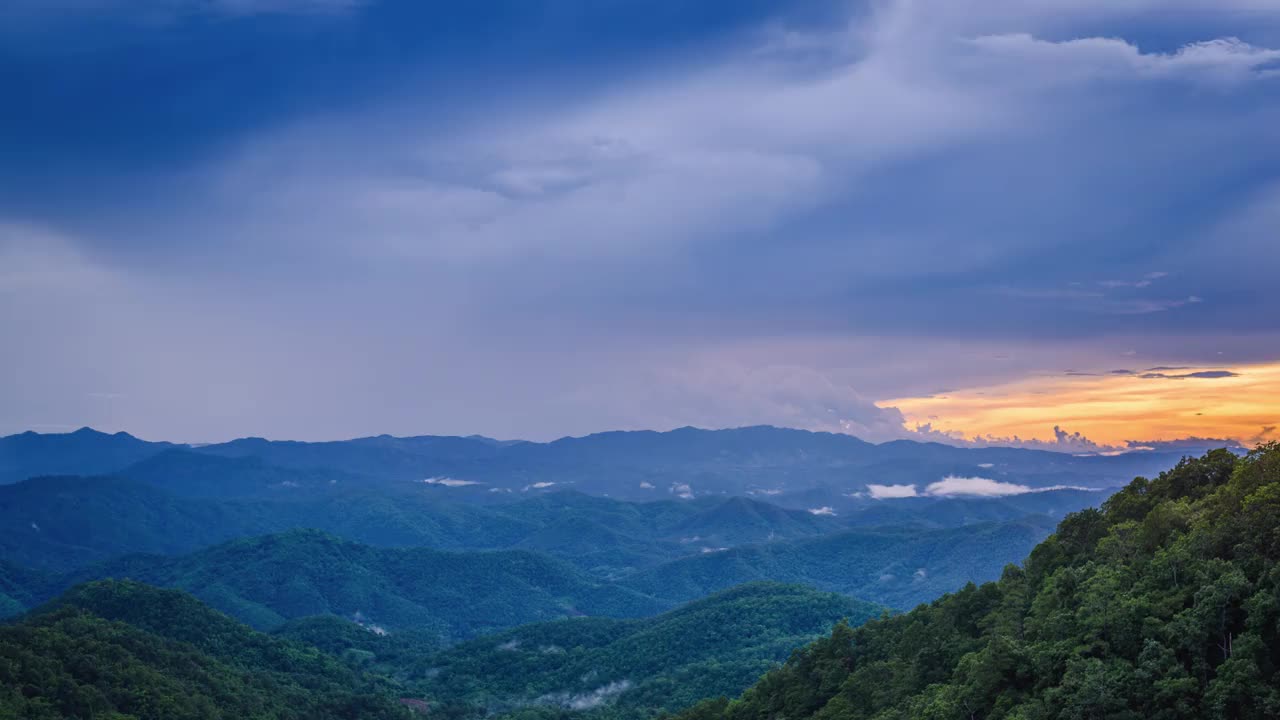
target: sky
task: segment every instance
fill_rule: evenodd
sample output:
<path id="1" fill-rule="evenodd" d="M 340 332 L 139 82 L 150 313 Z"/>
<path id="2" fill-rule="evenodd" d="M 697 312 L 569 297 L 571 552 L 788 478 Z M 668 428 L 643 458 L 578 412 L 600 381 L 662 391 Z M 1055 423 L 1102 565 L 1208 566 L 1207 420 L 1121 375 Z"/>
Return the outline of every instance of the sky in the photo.
<path id="1" fill-rule="evenodd" d="M 205 443 L 244 436 L 325 440 L 375 434 L 473 434 L 541 440 L 611 429 L 777 425 L 851 433 L 869 440 L 915 439 L 1100 452 L 1204 438 L 1254 443 L 1280 436 L 1280 75 L 1280 1 L 915 0 L 686 3 L 675 0 L 522 0 L 423 3 L 386 0 L 8 0 L 0 15 L 0 433 L 94 427 L 157 439 Z"/>

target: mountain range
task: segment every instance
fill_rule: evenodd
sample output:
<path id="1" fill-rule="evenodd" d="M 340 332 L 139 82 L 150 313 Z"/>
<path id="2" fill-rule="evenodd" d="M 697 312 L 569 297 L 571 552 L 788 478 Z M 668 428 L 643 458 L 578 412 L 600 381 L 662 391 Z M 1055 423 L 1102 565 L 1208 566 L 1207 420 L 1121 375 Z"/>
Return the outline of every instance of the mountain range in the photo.
<path id="1" fill-rule="evenodd" d="M 1059 720 L 1082 718 L 1260 720 L 1280 714 L 1280 447 L 1272 443 L 1240 458 L 1222 449 L 1184 462 L 1153 480 L 1138 477 L 1098 509 L 1088 509 L 1067 517 L 1021 566 L 1010 566 L 997 582 L 967 586 L 916 610 L 855 628 L 840 624 L 828 637 L 805 647 L 735 700 L 710 699 L 678 716 L 683 720 L 708 720 L 973 718 Z"/>
<path id="2" fill-rule="evenodd" d="M 706 587 L 738 566 L 768 563 L 769 542 L 674 560 L 610 583 L 530 551 L 466 552 L 371 547 L 308 530 L 240 540 L 179 557 L 123 557 L 59 579 L 73 586 L 0 630 L 0 717 L 273 718 L 451 718 L 637 720 L 675 711 L 677 720 L 984 718 L 1038 720 L 1090 718 L 1263 720 L 1280 714 L 1280 564 L 1280 446 L 1265 446 L 1242 458 L 1222 450 L 1183 461 L 1152 479 L 1136 478 L 1100 506 L 1070 513 L 1017 564 L 1006 565 L 993 582 L 970 583 L 901 614 L 833 593 L 774 583 L 742 584 L 655 615 L 653 606 L 687 591 L 679 576 Z M 814 575 L 830 564 L 855 577 L 883 546 L 894 547 L 905 568 L 933 556 L 946 566 L 989 555 L 978 538 L 1003 525 L 964 525 L 934 529 L 847 530 L 777 542 L 793 551 L 775 562 Z M 100 571 L 183 587 L 273 632 L 266 635 L 211 609 L 190 594 L 132 580 L 81 580 Z M 34 598 L 23 586 L 49 577 L 0 564 L 0 588 L 7 598 Z M 493 622 L 558 617 L 588 606 L 599 617 L 573 617 L 498 629 Z M 906 545 L 910 537 L 933 536 L 933 549 L 919 554 Z M 737 554 L 727 567 L 700 565 Z M 746 505 L 760 518 L 775 511 Z"/>
<path id="3" fill-rule="evenodd" d="M 666 432 L 610 432 L 544 443 L 499 441 L 475 437 L 426 436 L 402 438 L 381 436 L 329 442 L 272 441 L 255 438 L 183 448 L 188 452 L 263 463 L 272 470 L 247 468 L 248 479 L 224 486 L 193 468 L 182 492 L 216 494 L 314 489 L 319 486 L 421 482 L 471 496 L 514 494 L 569 488 L 590 494 L 637 500 L 714 495 L 764 496 L 783 506 L 809 508 L 816 499 L 826 505 L 854 506 L 866 500 L 871 487 L 912 486 L 920 493 L 945 477 L 981 477 L 1030 489 L 1056 487 L 1115 488 L 1137 475 L 1150 475 L 1175 463 L 1179 456 L 1155 451 L 1081 457 L 1062 453 L 1006 448 L 967 448 L 902 440 L 875 445 L 847 435 L 759 426 L 726 430 L 679 429 Z M 26 433 L 0 438 L 0 483 L 53 474 L 111 474 L 176 447 L 170 443 L 149 443 L 123 433 L 108 435 L 85 428 L 65 435 Z"/>

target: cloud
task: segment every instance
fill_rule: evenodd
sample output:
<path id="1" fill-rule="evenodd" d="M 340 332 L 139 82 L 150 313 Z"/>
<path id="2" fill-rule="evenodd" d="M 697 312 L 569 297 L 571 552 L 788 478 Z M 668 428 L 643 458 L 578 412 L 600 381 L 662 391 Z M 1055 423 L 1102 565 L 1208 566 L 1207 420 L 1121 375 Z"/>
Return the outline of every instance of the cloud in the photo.
<path id="1" fill-rule="evenodd" d="M 836 514 L 835 509 L 827 505 L 822 507 L 808 509 L 809 513 L 816 516 L 835 516 Z"/>
<path id="2" fill-rule="evenodd" d="M 1274 399 L 1280 388 L 1280 364 L 1267 362 L 1214 370 L 1196 370 L 1194 365 L 1163 365 L 1150 367 L 1147 371 L 1064 376 L 1059 373 L 1032 374 L 1015 381 L 962 390 L 939 397 L 905 398 L 885 401 L 901 410 L 908 421 L 932 416 L 943 419 L 916 423 L 918 435 L 965 445 L 1010 445 L 1084 454 L 1110 454 L 1156 447 L 1178 452 L 1180 447 L 1191 448 L 1247 445 L 1239 439 L 1251 437 L 1258 427 L 1272 423 L 1277 414 Z M 1047 410 L 1091 430 L 1088 434 L 1053 425 L 1051 440 L 1035 434 Z M 1031 439 L 1019 433 L 1030 428 Z"/>
<path id="3" fill-rule="evenodd" d="M 471 486 L 483 484 L 476 481 L 463 480 L 459 479 L 441 476 L 428 478 L 419 481 L 426 484 L 436 485 L 453 488 Z"/>
<path id="4" fill-rule="evenodd" d="M 1181 374 L 1167 374 L 1159 372 L 1149 372 L 1143 373 L 1137 376 L 1146 379 L 1218 379 L 1240 377 L 1239 373 L 1226 370 L 1207 370 L 1205 371 L 1197 371 Z"/>
<path id="5" fill-rule="evenodd" d="M 908 484 L 896 485 L 867 484 L 867 491 L 871 498 L 876 500 L 887 499 L 905 498 L 917 496 L 916 486 Z"/>
<path id="6" fill-rule="evenodd" d="M 53 230 L 39 225 L 5 220 L 0 216 L 0 296 L 6 295 L 36 298 L 45 302 L 55 298 L 86 297 L 91 293 L 115 289 L 120 286 L 121 281 L 117 273 L 92 260 L 72 238 Z"/>
<path id="7" fill-rule="evenodd" d="M 422 430 L 541 437 L 613 427 L 788 425 L 883 440 L 908 437 L 1089 452 L 1131 436 L 1041 403 L 1039 416 L 995 426 L 940 411 L 913 414 L 887 399 L 985 387 L 1063 365 L 1036 359 L 1069 348 L 1091 356 L 1139 346 L 1152 362 L 1185 363 L 1246 329 L 1252 354 L 1274 347 L 1277 194 L 1256 171 L 1275 162 L 1273 50 L 1263 46 L 1277 15 L 1265 7 L 1248 18 L 1169 4 L 882 2 L 819 28 L 781 18 L 686 43 L 646 46 L 642 65 L 623 55 L 586 59 L 572 38 L 607 30 L 572 12 L 548 14 L 539 42 L 510 42 L 502 58 L 471 54 L 493 43 L 394 42 L 403 27 L 427 32 L 388 6 L 362 16 L 353 2 L 222 0 L 209 5 L 235 22 L 182 22 L 120 35 L 89 64 L 57 43 L 19 54 L 33 63 L 0 139 L 19 150 L 0 172 L 1 211 L 61 239 L 55 253 L 28 242 L 20 264 L 0 253 L 0 290 L 23 314 L 0 317 L 0 335 L 25 337 L 24 358 L 0 359 L 0 370 L 77 396 L 58 402 L 56 418 L 87 417 L 90 388 L 128 388 L 133 409 L 111 421 L 204 439 L 245 433 L 322 437 Z M 14 388 L 0 395 L 1 424 L 19 426 L 41 411 L 40 401 Z M 94 289 L 92 318 L 48 297 Z M 332 43 L 311 43 L 311 15 L 334 15 Z M 128 77 L 174 77 L 176 87 L 136 91 Z M 244 48 L 245 66 L 207 63 L 228 47 Z M 1047 439 L 1055 419 L 1090 436 Z M 441 78 L 437 68 L 468 68 L 467 82 Z M 400 45 L 425 48 L 454 55 L 400 55 Z M 121 9 L 119 0 L 84 1 L 80 6 Z M 521 30 L 494 17 L 493 33 Z M 593 72 L 564 74 L 566 59 Z M 64 336 L 86 327 L 82 348 Z M 1248 433 L 1270 419 L 1249 416 Z"/>
<path id="8" fill-rule="evenodd" d="M 896 409 L 881 407 L 839 378 L 816 368 L 797 365 L 748 365 L 741 359 L 724 358 L 717 354 L 662 371 L 646 383 L 651 397 L 660 406 L 681 414 L 660 422 L 660 426 L 718 426 L 727 418 L 733 418 L 736 425 L 771 425 L 850 434 L 872 441 L 882 441 L 904 437 L 903 417 Z"/>
<path id="9" fill-rule="evenodd" d="M 937 497 L 971 496 L 976 497 L 998 497 L 1019 495 L 1036 492 L 1045 492 L 1061 490 L 1077 490 L 1086 491 L 1092 488 L 1076 486 L 1059 485 L 1042 488 L 1034 488 L 1021 484 L 1005 482 L 979 477 L 946 476 L 941 480 L 928 485 L 924 494 Z"/>
<path id="10" fill-rule="evenodd" d="M 1189 43 L 1171 53 L 1144 53 L 1135 45 L 1122 39 L 1094 37 L 1057 41 L 1039 39 L 1027 33 L 981 36 L 973 40 L 974 45 L 991 54 L 1039 66 L 1043 74 L 1060 82 L 1076 82 L 1122 78 L 1185 78 L 1213 84 L 1229 84 L 1266 76 L 1280 56 L 1280 50 L 1256 47 L 1233 36 Z"/>
<path id="11" fill-rule="evenodd" d="M 160 3 L 152 2 L 139 3 L 128 0 L 10 0 L 0 15 L 15 21 L 48 23 L 73 21 L 88 18 L 126 19 L 149 25 L 178 23 L 191 17 L 205 14 L 238 17 L 249 17 L 259 15 L 332 15 L 349 13 L 367 4 L 367 0 L 166 0 Z"/>
<path id="12" fill-rule="evenodd" d="M 1053 440 L 1042 440 L 1034 438 L 1024 438 L 1017 435 L 968 435 L 961 431 L 946 431 L 935 428 L 931 423 L 917 423 L 913 429 L 913 434 L 919 438 L 970 447 L 1010 447 L 1045 450 L 1076 454 L 1090 454 L 1117 451 L 1120 447 L 1095 442 L 1079 431 L 1070 432 L 1055 424 L 1052 429 Z"/>

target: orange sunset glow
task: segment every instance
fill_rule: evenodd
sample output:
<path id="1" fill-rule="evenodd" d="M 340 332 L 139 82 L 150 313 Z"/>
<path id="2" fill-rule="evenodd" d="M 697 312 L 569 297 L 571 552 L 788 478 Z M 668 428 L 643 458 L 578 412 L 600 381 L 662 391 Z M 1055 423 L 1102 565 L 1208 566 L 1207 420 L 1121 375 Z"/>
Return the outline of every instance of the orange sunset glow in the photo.
<path id="1" fill-rule="evenodd" d="M 1249 444 L 1275 437 L 1275 426 L 1280 418 L 1280 362 L 1223 368 L 1155 368 L 1130 374 L 1067 374 L 1029 377 L 1006 384 L 960 390 L 936 396 L 897 398 L 881 404 L 898 407 L 906 417 L 908 427 L 930 423 L 935 430 L 973 436 L 1020 437 L 1024 439 L 1053 440 L 1053 425 L 1082 433 L 1097 443 L 1122 446 L 1126 441 L 1170 440 L 1192 436 L 1238 439 Z"/>

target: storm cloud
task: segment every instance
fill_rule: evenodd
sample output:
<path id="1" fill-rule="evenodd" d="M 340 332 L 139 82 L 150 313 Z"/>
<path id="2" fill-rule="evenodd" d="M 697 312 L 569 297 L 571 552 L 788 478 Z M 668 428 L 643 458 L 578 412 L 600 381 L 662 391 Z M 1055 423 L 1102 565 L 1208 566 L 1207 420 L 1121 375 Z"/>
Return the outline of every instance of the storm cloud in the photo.
<path id="1" fill-rule="evenodd" d="M 1248 15 L 1191 4 L 944 2 L 742 4 L 714 18 L 678 3 L 622 4 L 609 13 L 546 3 L 495 4 L 483 11 L 415 3 L 221 0 L 198 12 L 107 2 L 11 5 L 1 37 L 9 95 L 0 140 L 0 334 L 21 346 L 0 355 L 0 371 L 21 381 L 0 388 L 0 429 L 89 424 L 179 440 L 216 440 L 244 434 L 310 438 L 433 432 L 543 438 L 610 428 L 776 424 L 853 433 L 874 440 L 933 436 L 883 400 L 1049 372 L 1185 365 L 1193 371 L 1148 371 L 1151 379 L 1228 380 L 1236 364 L 1274 359 L 1280 351 L 1279 302 L 1270 290 L 1278 265 L 1280 10 L 1252 4 Z"/>

